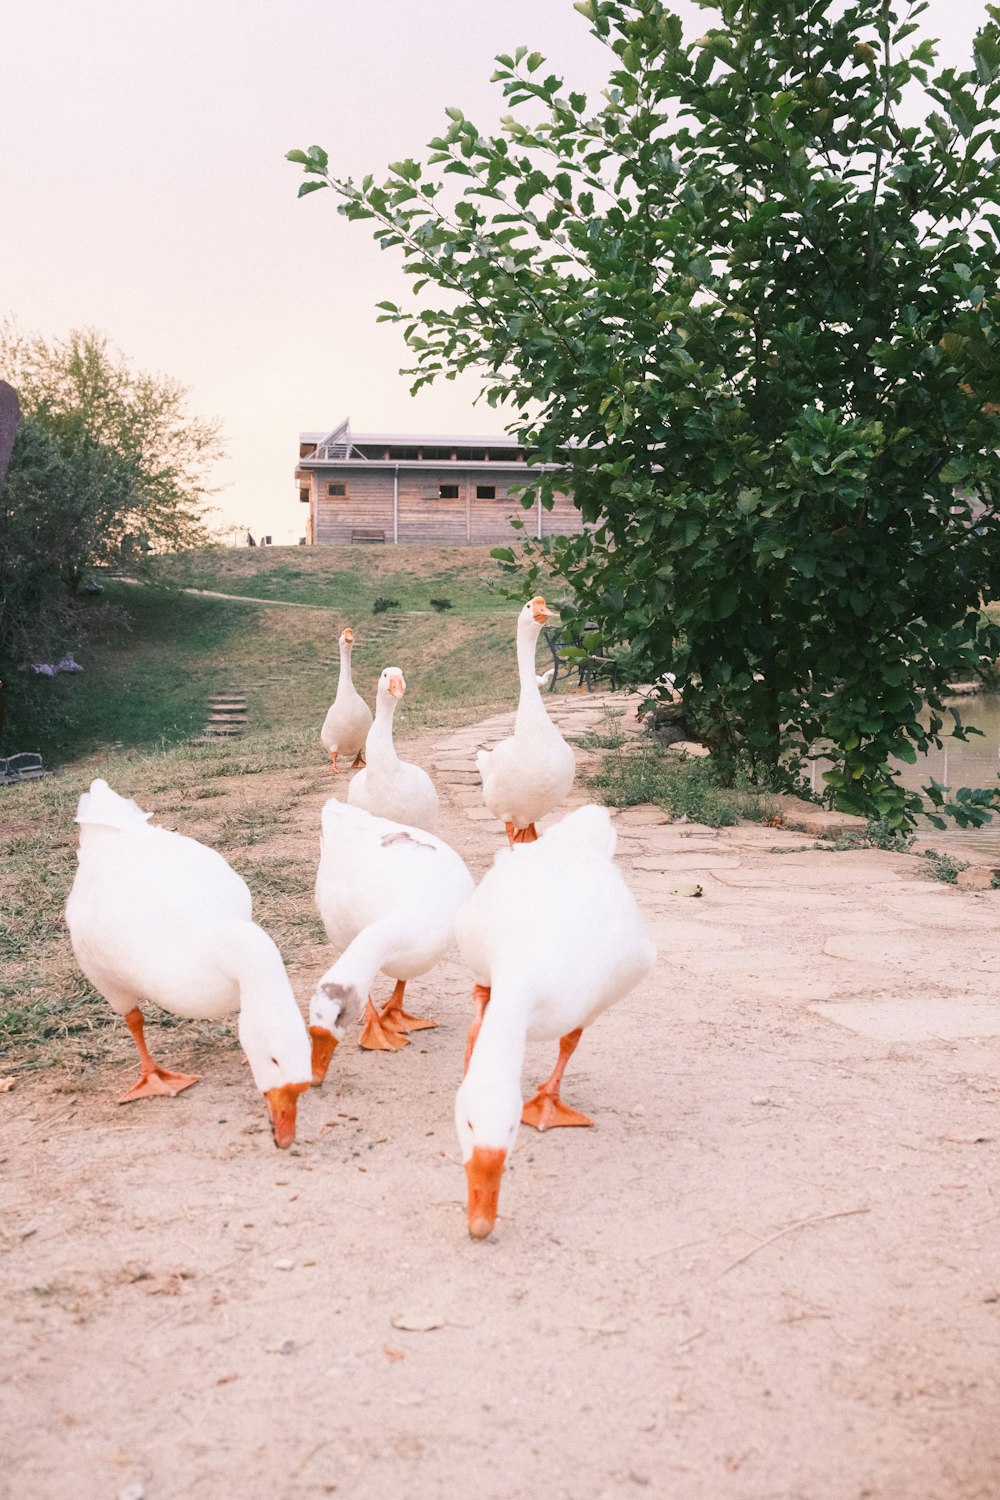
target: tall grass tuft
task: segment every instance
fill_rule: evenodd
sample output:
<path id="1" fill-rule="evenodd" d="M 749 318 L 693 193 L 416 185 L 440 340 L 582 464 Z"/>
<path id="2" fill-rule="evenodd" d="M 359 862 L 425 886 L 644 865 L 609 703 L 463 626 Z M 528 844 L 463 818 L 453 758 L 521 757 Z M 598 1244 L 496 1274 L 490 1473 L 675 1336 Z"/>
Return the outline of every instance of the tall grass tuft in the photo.
<path id="1" fill-rule="evenodd" d="M 655 804 L 670 815 L 713 827 L 730 826 L 742 820 L 767 822 L 776 815 L 779 805 L 768 791 L 745 784 L 734 787 L 722 787 L 711 756 L 688 757 L 667 751 L 651 739 L 626 738 L 612 720 L 603 732 L 586 737 L 580 743 L 589 747 L 607 749 L 599 770 L 587 777 L 587 783 L 607 805 L 622 807 L 646 803 Z"/>

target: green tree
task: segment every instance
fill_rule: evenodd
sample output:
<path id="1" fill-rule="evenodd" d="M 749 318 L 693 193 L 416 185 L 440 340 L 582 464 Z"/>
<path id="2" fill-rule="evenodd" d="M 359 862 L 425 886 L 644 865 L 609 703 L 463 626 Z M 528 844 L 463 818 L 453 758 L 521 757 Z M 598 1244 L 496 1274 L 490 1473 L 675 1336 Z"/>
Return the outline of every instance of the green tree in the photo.
<path id="1" fill-rule="evenodd" d="M 373 219 L 380 244 L 399 250 L 415 287 L 446 293 L 432 305 L 381 305 L 383 318 L 400 323 L 414 358 L 414 386 L 467 369 L 481 372 L 486 400 L 512 410 L 511 428 L 558 473 L 539 482 L 543 505 L 556 488 L 571 489 L 589 530 L 549 545 L 544 562 L 571 584 L 580 610 L 627 647 L 634 681 L 675 672 L 689 713 L 721 761 L 794 779 L 805 756 L 828 753 L 830 795 L 839 806 L 906 826 L 921 806 L 889 768 L 939 742 L 947 684 L 998 655 L 1000 634 L 983 612 L 1000 578 L 1000 331 L 1000 172 L 995 104 L 1000 94 L 1000 11 L 987 6 L 968 70 L 936 70 L 935 43 L 918 35 L 923 5 L 864 0 L 837 8 L 826 0 L 705 0 L 716 23 L 694 41 L 659 0 L 586 0 L 576 6 L 610 50 L 610 85 L 595 108 L 524 47 L 498 59 L 497 79 L 512 111 L 492 138 L 453 108 L 426 161 L 396 161 L 383 184 L 337 179 L 321 147 L 288 153 L 308 173 L 299 195 L 333 186 L 349 219 Z M 963 822 L 979 822 L 995 794 L 963 790 L 951 801 L 932 783 L 927 797 Z"/>
<path id="2" fill-rule="evenodd" d="M 7 744 L 24 749 L 23 734 L 51 721 L 54 710 L 44 684 L 22 670 L 32 659 L 56 660 L 70 647 L 78 648 L 92 629 L 123 629 L 124 613 L 75 598 L 87 570 L 99 565 L 122 565 L 139 572 L 151 553 L 200 545 L 209 540 L 204 511 L 206 465 L 219 454 L 218 426 L 187 415 L 185 390 L 174 381 L 134 372 L 100 334 L 85 332 L 51 344 L 37 336 L 22 335 L 9 323 L 0 327 L 0 373 L 17 389 L 23 414 L 0 495 L 0 675 L 6 684 Z"/>
<path id="3" fill-rule="evenodd" d="M 0 491 L 0 660 L 15 664 L 30 654 L 49 654 L 76 636 L 71 598 L 76 594 L 85 567 L 118 559 L 116 519 L 132 502 L 134 475 L 132 467 L 90 436 L 77 416 L 45 420 L 37 415 L 23 418 L 18 431 L 5 484 Z"/>
<path id="4" fill-rule="evenodd" d="M 0 375 L 17 389 L 23 413 L 34 418 L 92 466 L 99 451 L 109 470 L 116 465 L 118 477 L 129 476 L 129 486 L 111 485 L 101 498 L 99 487 L 89 490 L 95 508 L 82 563 L 106 561 L 117 551 L 132 566 L 146 551 L 174 551 L 209 541 L 204 508 L 210 493 L 206 471 L 222 453 L 218 423 L 188 414 L 186 387 L 168 377 L 135 371 L 104 335 L 93 330 L 73 331 L 63 340 L 48 341 L 36 334 L 24 334 L 10 321 L 0 327 Z M 83 508 L 86 482 L 76 490 L 76 509 Z M 81 543 L 87 533 L 84 526 L 79 532 Z"/>

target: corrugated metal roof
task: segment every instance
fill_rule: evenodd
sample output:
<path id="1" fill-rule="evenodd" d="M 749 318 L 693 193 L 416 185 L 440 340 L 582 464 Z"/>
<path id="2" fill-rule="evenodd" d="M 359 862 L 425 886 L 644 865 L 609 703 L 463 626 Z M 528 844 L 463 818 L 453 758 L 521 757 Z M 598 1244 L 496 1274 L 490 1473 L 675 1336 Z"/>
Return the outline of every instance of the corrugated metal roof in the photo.
<path id="1" fill-rule="evenodd" d="M 350 442 L 358 446 L 382 444 L 412 446 L 498 447 L 503 446 L 517 447 L 521 446 L 517 438 L 504 434 L 480 435 L 457 435 L 422 433 L 366 433 L 356 432 L 351 429 Z M 330 436 L 329 431 L 301 432 L 299 436 L 300 443 L 319 443 Z"/>

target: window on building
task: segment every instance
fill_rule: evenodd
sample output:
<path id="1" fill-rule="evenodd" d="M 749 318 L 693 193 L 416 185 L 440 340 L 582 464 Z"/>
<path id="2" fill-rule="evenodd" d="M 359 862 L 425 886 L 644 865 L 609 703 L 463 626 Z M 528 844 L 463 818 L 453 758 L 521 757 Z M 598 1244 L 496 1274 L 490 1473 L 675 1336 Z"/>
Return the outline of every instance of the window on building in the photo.
<path id="1" fill-rule="evenodd" d="M 300 488 L 299 495 L 300 502 L 308 504 L 310 500 L 310 492 L 308 488 Z"/>
<path id="2" fill-rule="evenodd" d="M 496 499 L 496 485 L 477 485 L 476 490 L 476 498 L 483 500 L 492 500 Z"/>
<path id="3" fill-rule="evenodd" d="M 347 482 L 328 482 L 328 495 L 332 498 L 344 498 L 347 494 Z"/>
<path id="4" fill-rule="evenodd" d="M 446 483 L 440 483 L 438 487 L 438 495 L 440 499 L 459 499 L 459 488 L 458 484 Z"/>

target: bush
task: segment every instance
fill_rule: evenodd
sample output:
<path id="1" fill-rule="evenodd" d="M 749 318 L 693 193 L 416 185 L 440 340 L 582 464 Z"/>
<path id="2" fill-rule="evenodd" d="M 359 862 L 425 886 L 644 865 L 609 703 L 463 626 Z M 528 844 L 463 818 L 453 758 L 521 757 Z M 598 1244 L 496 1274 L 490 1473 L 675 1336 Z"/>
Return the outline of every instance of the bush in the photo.
<path id="1" fill-rule="evenodd" d="M 378 615 L 399 607 L 400 601 L 397 599 L 380 596 L 375 599 L 372 606 L 372 613 Z"/>

